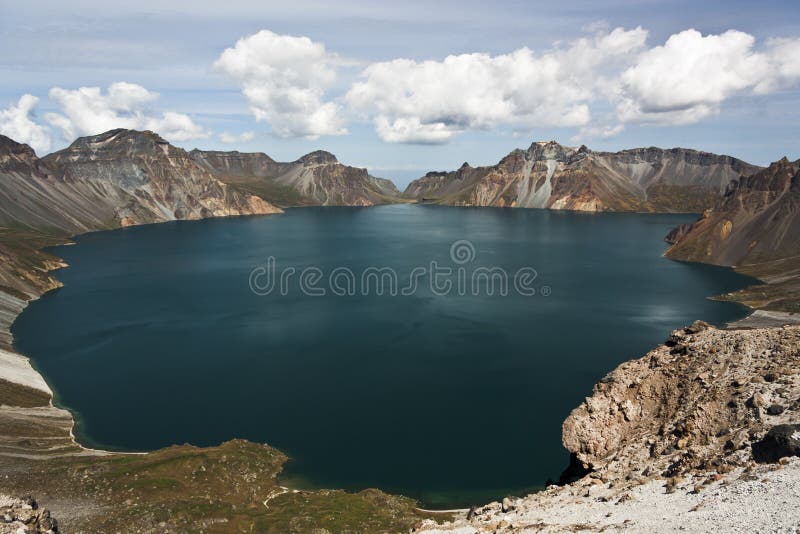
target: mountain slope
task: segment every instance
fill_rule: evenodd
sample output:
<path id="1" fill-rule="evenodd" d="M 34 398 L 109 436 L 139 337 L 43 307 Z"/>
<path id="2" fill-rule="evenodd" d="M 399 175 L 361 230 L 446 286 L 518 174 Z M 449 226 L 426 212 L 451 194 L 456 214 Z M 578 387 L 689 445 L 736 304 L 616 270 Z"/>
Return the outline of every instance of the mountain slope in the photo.
<path id="1" fill-rule="evenodd" d="M 684 212 L 702 211 L 717 202 L 728 183 L 741 175 L 755 172 L 759 168 L 735 158 L 680 148 L 666 150 L 655 148 L 632 149 L 614 153 L 594 152 L 583 146 L 579 148 L 564 147 L 554 141 L 533 143 L 527 150 L 515 150 L 494 166 L 473 168 L 466 164 L 454 172 L 432 172 L 408 185 L 405 194 L 420 201 L 452 205 L 465 205 L 562 209 L 584 211 L 639 211 Z"/>
<path id="2" fill-rule="evenodd" d="M 676 228 L 666 238 L 672 245 L 665 254 L 672 259 L 709 263 L 736 267 L 738 271 L 762 279 L 767 285 L 756 286 L 725 296 L 753 307 L 781 311 L 800 312 L 800 206 L 800 160 L 792 162 L 785 158 L 761 171 L 732 183 L 723 203 L 716 208 L 707 211 L 694 223 Z"/>
<path id="3" fill-rule="evenodd" d="M 16 142 L 0 134 L 0 225 L 7 227 L 21 227 L 34 228 L 46 231 L 73 233 L 104 227 L 108 225 L 111 214 L 105 210 L 98 209 L 99 192 L 94 188 L 76 183 L 67 183 L 60 179 L 58 169 L 50 166 L 38 158 L 30 147 Z"/>
<path id="4" fill-rule="evenodd" d="M 97 194 L 97 209 L 109 217 L 110 224 L 123 226 L 171 220 L 240 215 L 278 213 L 279 209 L 257 197 L 240 191 L 221 182 L 193 161 L 186 151 L 173 146 L 154 133 L 125 130 L 113 130 L 102 134 L 78 139 L 67 148 L 44 157 L 44 163 L 57 170 L 63 185 L 89 188 Z"/>
<path id="5" fill-rule="evenodd" d="M 718 207 L 705 213 L 700 219 L 688 227 L 681 229 L 682 234 L 666 254 L 671 258 L 733 266 L 749 263 L 755 263 L 793 256 L 800 254 L 800 160 L 791 163 L 785 158 L 759 172 L 733 183 L 723 203 Z"/>
<path id="6" fill-rule="evenodd" d="M 193 150 L 190 154 L 192 159 L 223 182 L 233 185 L 281 206 L 330 205 L 341 205 L 364 206 L 397 202 L 401 195 L 391 181 L 370 176 L 366 170 L 341 164 L 334 155 L 324 151 L 316 151 L 306 155 L 296 161 L 287 163 L 277 162 L 264 153 L 248 153 Z"/>
<path id="7" fill-rule="evenodd" d="M 257 197 L 237 190 L 219 181 L 194 163 L 183 150 L 173 147 L 154 133 L 123 130 L 77 139 L 69 148 L 39 159 L 30 147 L 0 135 L 0 273 L 0 326 L 12 320 L 14 305 L 7 309 L 3 292 L 24 300 L 58 286 L 58 282 L 47 271 L 60 265 L 60 260 L 42 251 L 44 247 L 64 242 L 68 236 L 96 230 L 179 219 L 196 219 L 204 217 L 278 213 L 279 209 Z"/>

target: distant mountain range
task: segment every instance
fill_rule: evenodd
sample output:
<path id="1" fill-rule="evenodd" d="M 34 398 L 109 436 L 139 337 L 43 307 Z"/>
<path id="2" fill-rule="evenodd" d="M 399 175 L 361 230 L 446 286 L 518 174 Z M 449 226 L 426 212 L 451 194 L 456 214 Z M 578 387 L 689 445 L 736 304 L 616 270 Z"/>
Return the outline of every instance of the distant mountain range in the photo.
<path id="1" fill-rule="evenodd" d="M 371 176 L 366 169 L 342 165 L 333 154 L 323 151 L 312 152 L 293 162 L 284 163 L 275 161 L 264 153 L 248 153 L 192 150 L 190 154 L 192 159 L 215 176 L 219 180 L 261 197 L 283 207 L 317 205 L 368 206 L 402 201 L 401 194 L 391 181 Z"/>
<path id="2" fill-rule="evenodd" d="M 457 170 L 448 172 L 431 172 L 409 184 L 404 194 L 419 201 L 448 205 L 541 208 L 589 211 L 689 212 L 700 212 L 717 204 L 731 181 L 761 169 L 736 158 L 681 148 L 668 149 L 650 148 L 631 149 L 613 153 L 592 151 L 585 147 L 573 148 L 550 142 L 533 142 L 527 150 L 514 150 L 494 166 L 472 167 L 466 163 Z"/>
<path id="3" fill-rule="evenodd" d="M 125 130 L 113 130 L 102 134 L 78 139 L 67 148 L 39 159 L 29 147 L 0 135 L 0 225 L 33 228 L 44 232 L 73 234 L 93 230 L 179 219 L 197 219 L 206 217 L 279 213 L 280 209 L 263 199 L 225 184 L 195 163 L 184 150 L 174 147 L 154 133 Z"/>
<path id="4" fill-rule="evenodd" d="M 494 166 L 472 167 L 466 163 L 456 171 L 427 173 L 400 193 L 391 181 L 371 176 L 367 170 L 342 164 L 329 152 L 315 151 L 292 162 L 277 162 L 265 154 L 193 150 L 189 152 L 173 146 L 153 132 L 118 129 L 76 140 L 67 148 L 39 159 L 31 148 L 0 135 L 0 229 L 7 233 L 0 241 L 0 249 L 11 246 L 8 232 L 22 229 L 43 236 L 63 237 L 88 231 L 172 220 L 238 215 L 281 213 L 281 207 L 323 205 L 367 206 L 399 202 L 417 202 L 464 206 L 488 206 L 595 211 L 679 212 L 705 213 L 698 222 L 675 229 L 669 237 L 671 258 L 733 266 L 770 282 L 800 276 L 800 192 L 799 163 L 782 160 L 765 169 L 732 157 L 685 149 L 638 148 L 616 152 L 594 152 L 586 147 L 572 148 L 553 142 L 535 142 L 526 150 L 514 150 Z M 0 285 L 22 290 L 20 273 L 34 273 L 21 265 L 13 274 L 0 271 Z M 746 302 L 770 306 L 782 299 L 761 289 L 761 297 Z M 14 242 L 14 249 L 36 240 L 29 239 Z M 17 261 L 27 256 L 9 253 L 4 256 Z"/>

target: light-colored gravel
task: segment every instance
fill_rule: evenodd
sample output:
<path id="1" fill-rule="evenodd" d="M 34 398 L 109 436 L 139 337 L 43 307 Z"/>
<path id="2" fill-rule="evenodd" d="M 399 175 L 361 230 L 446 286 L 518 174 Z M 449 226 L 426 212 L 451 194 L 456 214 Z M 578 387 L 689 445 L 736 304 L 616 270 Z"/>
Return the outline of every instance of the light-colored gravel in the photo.
<path id="1" fill-rule="evenodd" d="M 720 532 L 741 533 L 765 532 L 788 533 L 800 532 L 800 458 L 792 458 L 785 464 L 760 466 L 748 474 L 739 469 L 695 493 L 694 486 L 701 480 L 688 478 L 671 493 L 666 493 L 664 480 L 654 480 L 626 492 L 621 501 L 619 495 L 609 498 L 614 492 L 603 485 L 592 487 L 587 498 L 585 488 L 571 487 L 556 488 L 510 502 L 516 508 L 503 514 L 500 503 L 492 503 L 470 521 L 463 519 L 449 525 L 438 527 L 429 525 L 418 531 L 428 534 L 471 534 L 489 532 L 515 533 L 528 532 L 622 531 L 634 533 L 691 532 L 716 533 Z"/>

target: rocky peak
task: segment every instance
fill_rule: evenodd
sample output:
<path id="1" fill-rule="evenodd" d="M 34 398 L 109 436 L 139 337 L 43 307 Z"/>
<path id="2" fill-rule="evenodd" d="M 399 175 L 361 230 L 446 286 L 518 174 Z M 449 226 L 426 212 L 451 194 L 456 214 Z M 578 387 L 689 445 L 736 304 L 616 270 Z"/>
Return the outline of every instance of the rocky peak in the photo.
<path id="1" fill-rule="evenodd" d="M 318 164 L 338 163 L 336 156 L 329 152 L 322 150 L 318 150 L 305 155 L 296 161 L 299 163 L 308 164 L 313 164 L 320 165 Z"/>
<path id="2" fill-rule="evenodd" d="M 526 152 L 526 158 L 533 161 L 539 161 L 554 160 L 562 162 L 567 162 L 576 152 L 575 148 L 566 147 L 553 140 L 545 142 L 533 142 Z"/>
<path id="3" fill-rule="evenodd" d="M 185 154 L 183 150 L 173 146 L 167 141 L 152 131 L 141 131 L 125 129 L 115 129 L 100 134 L 78 138 L 67 148 L 49 155 L 47 159 L 60 163 L 67 160 L 75 162 L 100 159 L 113 159 L 137 156 L 153 156 L 158 157 Z"/>
<path id="4" fill-rule="evenodd" d="M 751 191 L 770 191 L 777 192 L 785 190 L 792 182 L 797 175 L 799 169 L 797 164 L 790 161 L 786 157 L 770 164 L 768 168 L 762 170 L 752 175 L 741 178 L 738 182 L 735 182 L 730 192 L 731 195 L 740 194 L 746 194 Z"/>
<path id="5" fill-rule="evenodd" d="M 36 158 L 35 152 L 29 145 L 25 144 L 19 143 L 4 135 L 0 134 L 0 161 L 4 161 L 12 157 L 23 159 L 28 159 L 32 160 Z"/>

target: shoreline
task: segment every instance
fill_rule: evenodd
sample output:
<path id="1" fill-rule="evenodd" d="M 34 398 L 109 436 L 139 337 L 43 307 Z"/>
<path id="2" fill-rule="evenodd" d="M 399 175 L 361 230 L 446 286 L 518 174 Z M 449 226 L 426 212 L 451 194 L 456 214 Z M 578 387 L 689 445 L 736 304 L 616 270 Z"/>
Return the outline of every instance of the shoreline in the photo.
<path id="1" fill-rule="evenodd" d="M 17 312 L 10 315 L 11 319 L 7 327 L 0 328 L 0 334 L 6 334 L 12 342 L 12 355 L 24 360 L 45 386 L 46 391 L 50 396 L 50 408 L 68 414 L 72 424 L 69 431 L 70 439 L 73 445 L 85 453 L 108 456 L 113 455 L 144 455 L 154 452 L 159 449 L 143 451 L 109 450 L 100 448 L 92 448 L 81 443 L 77 438 L 74 431 L 77 424 L 77 415 L 67 408 L 56 406 L 54 399 L 53 390 L 44 377 L 32 364 L 29 358 L 13 349 L 13 339 L 11 335 L 11 327 L 19 315 L 23 313 L 28 304 L 63 286 L 61 282 L 52 274 L 69 266 L 62 258 L 57 258 L 58 261 L 48 266 L 47 274 L 53 281 L 53 286 L 42 293 L 33 297 L 22 306 Z M 62 246 L 75 245 L 77 238 L 99 232 L 117 231 L 144 225 L 145 224 L 109 229 L 96 230 L 70 236 L 64 238 L 63 242 L 47 246 L 45 250 L 52 250 Z M 148 224 L 181 223 L 186 221 L 176 220 L 172 221 L 153 222 Z M 754 314 L 754 310 L 748 307 L 749 314 L 736 322 L 744 321 Z M 564 213 L 574 213 L 585 216 L 586 212 L 576 212 L 569 210 L 557 210 Z M 664 215 L 660 213 L 644 213 L 643 215 Z M 216 218 L 198 219 L 198 221 L 211 220 Z M 250 215 L 238 215 L 237 217 L 253 217 Z M 421 508 L 419 509 L 430 512 L 434 511 Z M 220 219 L 226 219 L 230 217 L 216 217 Z M 670 213 L 666 215 L 684 215 Z M 435 513 L 446 513 L 446 511 L 439 511 Z M 459 207 L 457 206 L 444 206 L 448 207 Z M 490 206 L 488 208 L 499 208 Z M 638 213 L 634 215 L 642 215 Z"/>
<path id="2" fill-rule="evenodd" d="M 28 305 L 54 290 L 64 285 L 52 274 L 68 266 L 62 259 L 47 264 L 46 276 L 52 281 L 50 287 L 31 296 L 27 301 L 17 298 L 0 288 L 0 340 L 8 339 L 9 349 L 0 346 L 0 356 L 6 354 L 6 359 L 21 367 L 27 367 L 26 371 L 29 381 L 18 385 L 25 386 L 32 383 L 40 385 L 38 390 L 49 395 L 50 399 L 46 408 L 12 408 L 0 404 L 0 421 L 6 416 L 15 416 L 20 413 L 30 419 L 49 418 L 66 427 L 68 444 L 64 444 L 65 451 L 43 450 L 32 450 L 30 454 L 17 454 L 5 451 L 0 446 L 0 456 L 30 460 L 46 461 L 54 458 L 75 457 L 99 458 L 132 457 L 144 458 L 165 449 L 137 452 L 96 449 L 84 445 L 76 438 L 75 431 L 77 420 L 75 414 L 70 410 L 58 407 L 54 401 L 53 389 L 42 374 L 33 365 L 30 358 L 14 349 L 11 328 L 19 315 L 24 312 Z M 781 326 L 784 319 L 792 315 L 784 312 L 764 312 L 738 302 L 747 309 L 747 316 L 719 328 L 764 328 L 756 325 L 769 323 L 770 327 Z M 449 516 L 465 517 L 469 509 L 450 509 L 434 510 L 416 506 L 415 511 L 437 518 L 449 519 Z M 76 245 L 73 239 L 96 232 L 104 231 L 125 230 L 125 227 L 105 230 L 97 230 L 63 238 L 63 242 L 49 245 L 45 249 L 51 250 L 61 246 Z M 11 375 L 8 373 L 4 374 L 3 358 L 0 357 L 0 379 Z M 272 499 L 283 498 L 294 492 L 290 490 L 289 494 L 272 495 Z M 531 494 L 543 496 L 549 491 L 545 489 Z M 216 447 L 195 448 L 201 451 Z M 337 490 L 311 490 L 315 491 L 339 491 Z M 280 471 L 275 479 L 280 480 Z M 800 315 L 796 320 L 800 324 Z M 181 446 L 174 445 L 168 449 Z M 164 224 L 162 222 L 148 224 Z M 583 509 L 579 506 L 575 511 Z"/>

